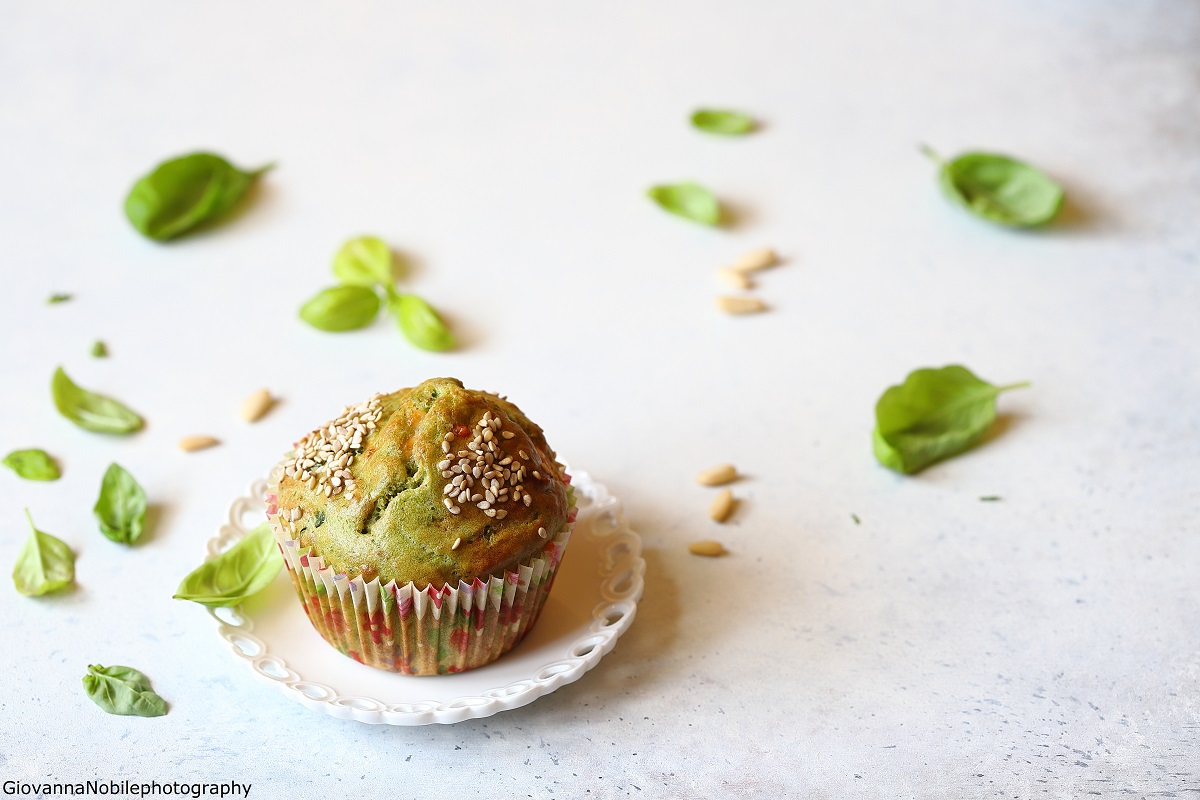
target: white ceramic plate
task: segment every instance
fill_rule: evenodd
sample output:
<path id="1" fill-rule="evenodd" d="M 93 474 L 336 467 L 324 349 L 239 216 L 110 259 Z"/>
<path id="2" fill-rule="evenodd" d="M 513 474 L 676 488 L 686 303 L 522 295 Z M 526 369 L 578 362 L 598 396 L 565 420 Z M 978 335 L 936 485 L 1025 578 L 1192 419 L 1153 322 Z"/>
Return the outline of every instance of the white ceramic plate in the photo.
<path id="1" fill-rule="evenodd" d="M 218 632 L 236 657 L 248 665 L 256 675 L 278 687 L 285 695 L 309 708 L 339 718 L 374 724 L 416 725 L 453 723 L 523 706 L 579 678 L 598 663 L 632 622 L 643 590 L 645 565 L 640 537 L 628 527 L 618 500 L 586 474 L 571 472 L 580 514 L 553 588 L 534 628 L 512 651 L 491 664 L 456 675 L 413 677 L 385 672 L 361 664 L 337 652 L 310 626 L 284 570 L 267 590 L 237 607 L 209 610 L 219 624 Z M 216 556 L 265 519 L 264 480 L 258 481 L 231 505 L 229 521 L 208 544 L 208 558 Z"/>

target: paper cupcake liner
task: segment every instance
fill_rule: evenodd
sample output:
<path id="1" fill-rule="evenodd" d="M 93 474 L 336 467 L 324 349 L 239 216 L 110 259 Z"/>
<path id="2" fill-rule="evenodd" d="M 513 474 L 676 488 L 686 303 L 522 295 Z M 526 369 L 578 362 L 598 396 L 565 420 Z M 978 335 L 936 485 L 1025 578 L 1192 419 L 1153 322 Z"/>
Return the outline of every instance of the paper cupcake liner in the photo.
<path id="1" fill-rule="evenodd" d="M 322 557 L 302 548 L 297 540 L 288 538 L 287 529 L 276 513 L 273 489 L 267 497 L 269 518 L 283 554 L 290 577 L 310 622 L 323 638 L 342 653 L 368 666 L 409 675 L 453 674 L 492 662 L 516 645 L 535 624 L 551 588 L 574 525 L 568 524 L 536 555 L 512 571 L 467 583 L 418 588 L 412 583 L 364 581 L 361 576 L 352 579 L 325 566 Z"/>

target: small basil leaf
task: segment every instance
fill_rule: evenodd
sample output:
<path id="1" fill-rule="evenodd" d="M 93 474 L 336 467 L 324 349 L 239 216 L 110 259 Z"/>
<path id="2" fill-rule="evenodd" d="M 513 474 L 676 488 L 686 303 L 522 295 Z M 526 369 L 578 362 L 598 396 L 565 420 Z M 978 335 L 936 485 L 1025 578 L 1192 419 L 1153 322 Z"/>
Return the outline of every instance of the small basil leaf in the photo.
<path id="1" fill-rule="evenodd" d="M 46 300 L 47 304 L 57 304 L 69 301 L 74 297 L 70 294 L 62 293 L 54 293 Z"/>
<path id="2" fill-rule="evenodd" d="M 164 161 L 134 185 L 125 201 L 125 213 L 136 229 L 148 238 L 165 241 L 185 234 L 203 223 L 215 220 L 229 211 L 240 201 L 256 178 L 272 167 L 268 166 L 254 171 L 242 171 L 219 155 L 199 152 Z"/>
<path id="3" fill-rule="evenodd" d="M 27 509 L 25 510 L 31 533 L 19 555 L 13 571 L 13 581 L 18 592 L 26 596 L 39 596 L 68 587 L 74 582 L 74 556 L 67 544 L 52 535 L 37 530 Z"/>
<path id="4" fill-rule="evenodd" d="M 958 454 L 968 449 L 982 438 L 995 419 L 995 399 L 1000 392 L 1029 385 L 1025 382 L 998 387 L 980 379 L 962 366 L 953 365 L 938 369 L 922 368 L 909 373 L 903 384 L 890 387 L 881 395 L 876 406 L 876 426 L 873 432 L 874 452 L 880 463 L 898 472 L 910 475 L 935 462 Z"/>
<path id="5" fill-rule="evenodd" d="M 741 135 L 751 132 L 755 126 L 754 119 L 748 115 L 740 112 L 729 110 L 701 109 L 694 112 L 691 117 L 691 122 L 693 126 L 705 132 L 726 135 Z"/>
<path id="6" fill-rule="evenodd" d="M 1036 168 L 1004 155 L 976 152 L 962 154 L 949 161 L 944 161 L 927 147 L 922 150 L 940 165 L 939 182 L 946 195 L 978 216 L 1003 225 L 1018 227 L 1032 227 L 1049 223 L 1056 215 L 1064 202 L 1064 191 L 1058 184 Z"/>
<path id="7" fill-rule="evenodd" d="M 98 432 L 123 434 L 135 431 L 142 427 L 143 421 L 139 415 L 115 399 L 93 393 L 78 386 L 68 377 L 62 368 L 58 366 L 52 380 L 52 395 L 58 412 L 81 428 Z"/>
<path id="8" fill-rule="evenodd" d="M 372 288 L 361 286 L 338 286 L 323 290 L 301 307 L 299 314 L 302 319 L 314 327 L 324 331 L 336 332 L 360 329 L 370 324 L 378 314 L 380 303 L 378 296 Z"/>
<path id="9" fill-rule="evenodd" d="M 112 462 L 103 477 L 99 497 L 93 510 L 101 532 L 111 541 L 128 545 L 134 544 L 143 534 L 147 505 L 145 492 L 131 474 L 117 464 Z"/>
<path id="10" fill-rule="evenodd" d="M 401 294 L 393 292 L 389 292 L 389 307 L 396 317 L 402 332 L 411 343 L 423 349 L 433 351 L 445 351 L 454 348 L 456 343 L 452 334 L 432 306 L 418 296 L 410 294 Z"/>
<path id="11" fill-rule="evenodd" d="M 92 357 L 99 358 L 104 358 L 108 356 L 108 352 L 106 344 L 100 340 L 96 340 L 92 346 L 90 353 Z"/>
<path id="12" fill-rule="evenodd" d="M 699 223 L 715 226 L 720 223 L 721 211 L 719 203 L 713 194 L 700 185 L 685 182 L 677 184 L 655 186 L 648 190 L 648 196 L 669 212 Z"/>
<path id="13" fill-rule="evenodd" d="M 61 475 L 59 468 L 52 458 L 45 451 L 38 449 L 27 449 L 14 451 L 8 454 L 3 461 L 4 465 L 11 468 L 21 477 L 29 480 L 46 481 L 57 480 Z"/>
<path id="14" fill-rule="evenodd" d="M 283 558 L 269 524 L 265 523 L 248 532 L 228 550 L 203 564 L 184 578 L 173 598 L 195 602 L 211 607 L 233 606 L 266 588 L 274 579 L 283 564 Z"/>
<path id="15" fill-rule="evenodd" d="M 392 263 L 392 254 L 387 244 L 377 237 L 365 236 L 346 241 L 335 257 L 333 268 L 333 273 L 342 284 L 371 287 L 377 284 L 390 286 L 393 280 Z"/>
<path id="16" fill-rule="evenodd" d="M 121 666 L 106 667 L 99 665 L 88 665 L 88 674 L 83 677 L 83 684 L 88 697 L 105 712 L 116 715 L 155 717 L 165 715 L 168 711 L 166 701 L 152 690 L 149 680 L 143 673 L 132 668 Z"/>

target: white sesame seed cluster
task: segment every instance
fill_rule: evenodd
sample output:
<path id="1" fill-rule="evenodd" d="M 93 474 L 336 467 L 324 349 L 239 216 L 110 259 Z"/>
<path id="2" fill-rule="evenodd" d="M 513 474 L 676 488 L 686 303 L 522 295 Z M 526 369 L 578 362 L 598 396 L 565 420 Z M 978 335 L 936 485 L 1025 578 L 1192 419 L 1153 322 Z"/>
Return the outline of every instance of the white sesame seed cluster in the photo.
<path id="1" fill-rule="evenodd" d="M 437 464 L 443 478 L 450 479 L 443 490 L 443 502 L 450 514 L 461 514 L 461 504 L 474 503 L 486 516 L 500 520 L 507 516 L 508 510 L 501 508 L 501 504 L 523 503 L 528 508 L 532 503 L 532 498 L 522 485 L 528 469 L 525 463 L 532 459 L 525 450 L 518 448 L 516 458 L 501 447 L 502 443 L 515 437 L 515 432 L 504 430 L 503 420 L 486 411 L 470 433 L 471 437 L 465 448 L 455 451 L 451 443 L 456 437 L 454 430 L 446 433 L 441 444 L 445 458 Z M 539 534 L 543 539 L 549 535 L 544 528 L 539 528 Z M 535 470 L 530 474 L 541 480 L 540 473 Z"/>
<path id="2" fill-rule="evenodd" d="M 364 439 L 376 426 L 382 415 L 380 395 L 376 394 L 358 405 L 346 407 L 340 416 L 296 442 L 293 456 L 284 465 L 284 474 L 288 477 L 306 484 L 310 491 L 323 492 L 326 498 L 355 490 L 355 482 L 349 470 L 357 452 L 361 451 Z M 298 507 L 285 512 L 292 522 L 298 520 L 302 512 Z"/>

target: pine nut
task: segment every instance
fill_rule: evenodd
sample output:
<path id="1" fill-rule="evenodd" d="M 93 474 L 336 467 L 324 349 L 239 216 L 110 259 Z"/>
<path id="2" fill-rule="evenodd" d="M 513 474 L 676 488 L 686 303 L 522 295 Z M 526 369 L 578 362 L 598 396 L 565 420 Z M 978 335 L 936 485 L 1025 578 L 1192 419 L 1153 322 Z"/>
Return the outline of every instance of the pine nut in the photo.
<path id="1" fill-rule="evenodd" d="M 218 439 L 210 436 L 205 436 L 198 435 L 194 436 L 186 436 L 179 440 L 178 447 L 184 451 L 190 452 L 199 450 L 214 446 L 220 443 Z"/>
<path id="2" fill-rule="evenodd" d="M 745 272 L 732 268 L 729 267 L 718 270 L 718 277 L 722 283 L 734 289 L 743 290 L 748 290 L 753 288 L 753 282 Z"/>
<path id="3" fill-rule="evenodd" d="M 755 313 L 765 311 L 767 307 L 761 299 L 754 297 L 718 296 L 716 303 L 718 309 L 727 313 L 737 315 Z"/>
<path id="4" fill-rule="evenodd" d="M 731 464 L 721 464 L 702 471 L 696 476 L 696 480 L 699 484 L 707 486 L 716 486 L 725 484 L 731 482 L 737 478 L 737 472 L 735 467 Z"/>
<path id="5" fill-rule="evenodd" d="M 709 510 L 709 514 L 712 519 L 717 522 L 724 522 L 730 515 L 734 509 L 736 501 L 730 489 L 724 489 L 717 496 L 710 505 Z"/>
<path id="6" fill-rule="evenodd" d="M 761 270 L 778 264 L 778 258 L 773 248 L 759 248 L 745 253 L 734 262 L 733 269 L 742 272 L 749 272 Z"/>
<path id="7" fill-rule="evenodd" d="M 273 403 L 270 393 L 267 389 L 263 388 L 252 393 L 244 400 L 240 410 L 241 418 L 247 422 L 255 422 L 263 417 L 270 409 Z"/>
<path id="8" fill-rule="evenodd" d="M 704 540 L 693 542 L 688 546 L 689 552 L 695 555 L 709 557 L 717 557 L 725 555 L 727 552 L 721 543 L 713 540 Z"/>

